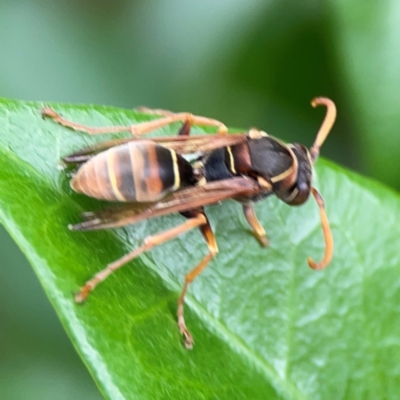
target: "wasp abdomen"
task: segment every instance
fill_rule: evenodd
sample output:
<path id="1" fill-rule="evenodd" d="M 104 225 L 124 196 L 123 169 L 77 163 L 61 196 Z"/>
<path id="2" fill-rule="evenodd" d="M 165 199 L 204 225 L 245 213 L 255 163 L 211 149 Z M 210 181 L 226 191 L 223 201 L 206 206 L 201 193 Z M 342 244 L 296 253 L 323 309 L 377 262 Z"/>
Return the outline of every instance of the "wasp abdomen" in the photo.
<path id="1" fill-rule="evenodd" d="M 194 179 L 192 165 L 181 156 L 174 151 L 146 140 L 138 140 L 114 147 L 95 156 L 83 165 L 71 182 L 71 187 L 77 192 L 102 200 L 128 202 L 154 202 L 159 200 L 169 193 L 181 187 L 193 183 Z"/>

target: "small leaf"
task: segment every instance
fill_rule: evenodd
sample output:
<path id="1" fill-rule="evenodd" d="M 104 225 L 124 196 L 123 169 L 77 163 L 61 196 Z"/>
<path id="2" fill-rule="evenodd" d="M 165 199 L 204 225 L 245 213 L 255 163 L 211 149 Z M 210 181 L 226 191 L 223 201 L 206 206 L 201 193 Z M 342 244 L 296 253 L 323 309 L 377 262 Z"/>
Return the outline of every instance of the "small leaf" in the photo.
<path id="1" fill-rule="evenodd" d="M 69 335 L 106 397 L 112 399 L 316 399 L 358 399 L 395 398 L 400 384 L 400 341 L 400 287 L 398 280 L 400 265 L 398 216 L 400 208 L 399 196 L 383 187 L 322 160 L 317 163 L 318 186 L 325 199 L 335 241 L 335 252 L 332 264 L 325 270 L 317 272 L 308 268 L 305 259 L 322 257 L 324 245 L 317 207 L 311 200 L 302 207 L 288 207 L 273 197 L 257 204 L 256 211 L 270 238 L 269 249 L 261 248 L 251 234 L 238 204 L 231 201 L 207 209 L 221 252 L 205 272 L 191 285 L 186 303 L 187 323 L 195 337 L 196 345 L 190 353 L 183 348 L 175 320 L 176 304 L 184 276 L 207 251 L 200 233 L 194 231 L 166 244 L 135 260 L 102 283 L 81 307 L 73 302 L 73 295 L 83 283 L 106 265 L 140 244 L 143 237 L 181 223 L 182 217 L 174 215 L 140 223 L 126 229 L 81 233 L 68 231 L 67 224 L 79 221 L 81 211 L 101 208 L 100 203 L 74 193 L 69 187 L 69 172 L 57 170 L 60 158 L 87 145 L 110 137 L 93 137 L 58 126 L 52 120 L 42 120 L 40 114 L 42 104 L 0 100 L 0 219 L 29 259 Z M 132 111 L 103 107 L 53 104 L 54 108 L 70 119 L 92 125 L 128 124 L 150 118 Z M 162 134 L 176 135 L 179 124 L 162 129 Z"/>

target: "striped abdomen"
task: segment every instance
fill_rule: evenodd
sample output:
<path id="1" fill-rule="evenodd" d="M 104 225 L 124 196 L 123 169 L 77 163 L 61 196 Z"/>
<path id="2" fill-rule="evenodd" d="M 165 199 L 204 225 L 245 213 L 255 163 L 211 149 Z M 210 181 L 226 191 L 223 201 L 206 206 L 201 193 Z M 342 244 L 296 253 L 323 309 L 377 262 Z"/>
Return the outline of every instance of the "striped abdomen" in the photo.
<path id="1" fill-rule="evenodd" d="M 84 164 L 78 171 L 76 175 L 71 181 L 71 187 L 77 192 L 102 200 L 128 202 L 154 202 L 159 200 L 169 193 L 187 185 L 194 183 L 193 169 L 189 162 L 174 151 L 161 146 L 147 140 L 139 140 L 111 148 L 95 156 Z"/>

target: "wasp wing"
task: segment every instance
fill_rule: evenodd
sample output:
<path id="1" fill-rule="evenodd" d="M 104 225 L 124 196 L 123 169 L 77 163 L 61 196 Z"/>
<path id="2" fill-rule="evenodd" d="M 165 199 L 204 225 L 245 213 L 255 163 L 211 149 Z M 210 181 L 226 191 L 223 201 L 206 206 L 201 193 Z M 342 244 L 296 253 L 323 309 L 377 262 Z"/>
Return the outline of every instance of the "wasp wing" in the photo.
<path id="1" fill-rule="evenodd" d="M 69 226 L 73 230 L 86 231 L 121 227 L 144 220 L 176 212 L 182 212 L 217 203 L 230 198 L 235 198 L 243 196 L 253 196 L 261 192 L 261 187 L 254 181 L 250 179 L 242 177 L 234 177 L 236 178 L 207 183 L 201 186 L 192 187 L 175 192 L 159 202 L 145 205 L 145 208 L 139 208 L 136 203 L 83 214 L 84 222 Z"/>
<path id="2" fill-rule="evenodd" d="M 223 147 L 236 145 L 247 141 L 248 139 L 246 133 L 238 133 L 236 134 L 222 134 L 208 135 L 186 136 L 151 138 L 156 143 L 175 151 L 179 154 L 186 154 L 208 152 Z"/>
<path id="3" fill-rule="evenodd" d="M 169 149 L 173 150 L 179 154 L 188 154 L 200 152 L 208 152 L 222 147 L 231 146 L 247 141 L 247 136 L 244 132 L 237 134 L 226 134 L 206 135 L 184 136 L 174 136 L 151 138 L 137 138 L 116 139 L 99 143 L 83 149 L 64 157 L 63 160 L 66 164 L 81 164 L 87 161 L 92 157 L 97 154 L 113 147 L 129 143 L 130 142 L 140 140 L 150 140 Z"/>
<path id="4" fill-rule="evenodd" d="M 84 163 L 97 154 L 104 151 L 116 146 L 125 144 L 136 139 L 113 139 L 113 140 L 101 142 L 97 144 L 87 147 L 63 157 L 62 160 L 67 164 L 80 164 Z"/>

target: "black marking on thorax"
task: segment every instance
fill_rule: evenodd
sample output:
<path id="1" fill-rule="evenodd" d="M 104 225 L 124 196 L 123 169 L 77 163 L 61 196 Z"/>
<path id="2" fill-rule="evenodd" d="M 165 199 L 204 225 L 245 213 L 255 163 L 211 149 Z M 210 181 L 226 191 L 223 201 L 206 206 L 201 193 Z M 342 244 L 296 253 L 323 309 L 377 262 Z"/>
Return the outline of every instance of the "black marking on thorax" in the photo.
<path id="1" fill-rule="evenodd" d="M 229 160 L 227 160 L 227 148 L 221 148 L 217 149 L 206 155 L 202 161 L 204 166 L 204 171 L 203 169 L 204 176 L 208 182 L 232 178 L 235 175 L 227 168 L 227 161 L 229 166 Z"/>

